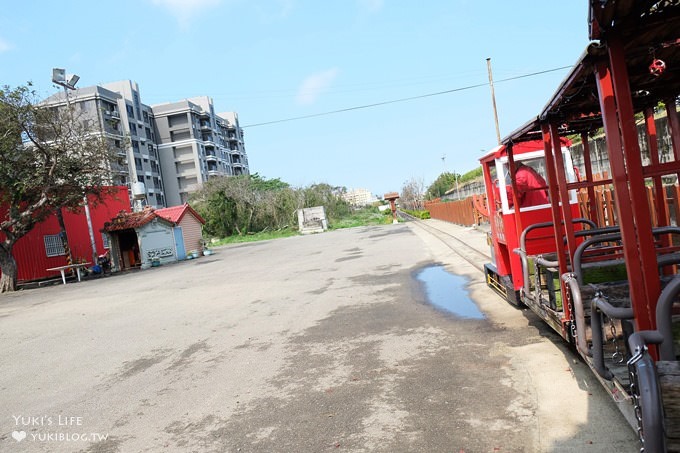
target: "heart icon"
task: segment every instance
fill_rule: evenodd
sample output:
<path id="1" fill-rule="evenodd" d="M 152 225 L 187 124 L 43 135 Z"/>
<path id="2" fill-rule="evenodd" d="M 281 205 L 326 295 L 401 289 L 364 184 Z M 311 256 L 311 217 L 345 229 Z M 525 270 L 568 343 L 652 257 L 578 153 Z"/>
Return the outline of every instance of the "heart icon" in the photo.
<path id="1" fill-rule="evenodd" d="M 20 442 L 25 439 L 27 435 L 25 431 L 13 431 L 12 433 L 12 437 L 18 442 Z"/>

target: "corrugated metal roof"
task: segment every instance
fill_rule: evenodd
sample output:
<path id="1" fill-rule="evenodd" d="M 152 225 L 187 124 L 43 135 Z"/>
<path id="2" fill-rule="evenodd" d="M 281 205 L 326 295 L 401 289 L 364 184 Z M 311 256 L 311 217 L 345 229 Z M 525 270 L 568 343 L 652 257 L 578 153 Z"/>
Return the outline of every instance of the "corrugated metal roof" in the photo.
<path id="1" fill-rule="evenodd" d="M 159 209 L 155 210 L 156 214 L 174 223 L 179 223 L 186 213 L 189 212 L 202 224 L 205 224 L 205 220 L 188 204 L 186 203 L 183 205 Z"/>

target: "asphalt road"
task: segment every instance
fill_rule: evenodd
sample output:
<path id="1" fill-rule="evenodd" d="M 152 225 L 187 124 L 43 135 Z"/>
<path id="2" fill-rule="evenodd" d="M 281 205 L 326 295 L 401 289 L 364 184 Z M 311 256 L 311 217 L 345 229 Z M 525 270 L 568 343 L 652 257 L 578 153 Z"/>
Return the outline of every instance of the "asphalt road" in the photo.
<path id="1" fill-rule="evenodd" d="M 481 273 L 423 231 L 406 224 L 335 231 L 322 234 L 220 248 L 215 255 L 160 268 L 0 296 L 0 451 L 155 452 L 159 451 L 206 452 L 631 452 L 639 450 L 634 434 L 586 368 L 559 339 L 527 312 L 507 305 L 485 287 Z M 485 315 L 484 319 L 461 319 L 430 306 L 417 272 L 435 263 L 469 279 L 469 294 Z"/>

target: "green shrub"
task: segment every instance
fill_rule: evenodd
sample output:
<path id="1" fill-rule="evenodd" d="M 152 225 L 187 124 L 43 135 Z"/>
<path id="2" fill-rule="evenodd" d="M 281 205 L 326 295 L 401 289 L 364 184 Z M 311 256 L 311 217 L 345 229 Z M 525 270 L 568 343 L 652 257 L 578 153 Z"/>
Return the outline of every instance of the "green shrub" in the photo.
<path id="1" fill-rule="evenodd" d="M 410 215 L 419 219 L 431 219 L 429 211 L 425 210 L 419 211 L 402 209 L 401 211 L 402 211 Z"/>

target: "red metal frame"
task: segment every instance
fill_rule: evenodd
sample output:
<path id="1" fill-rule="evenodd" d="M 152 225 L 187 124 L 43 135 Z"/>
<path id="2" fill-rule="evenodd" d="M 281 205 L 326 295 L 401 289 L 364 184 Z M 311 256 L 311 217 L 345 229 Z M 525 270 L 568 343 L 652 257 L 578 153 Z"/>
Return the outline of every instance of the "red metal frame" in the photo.
<path id="1" fill-rule="evenodd" d="M 614 188 L 618 221 L 624 246 L 624 255 L 626 259 L 626 265 L 629 276 L 641 276 L 643 279 L 633 278 L 629 279 L 631 301 L 635 316 L 636 330 L 644 330 L 651 329 L 654 325 L 648 305 L 648 295 L 646 291 L 644 272 L 641 259 L 641 250 L 638 250 L 638 238 L 635 229 L 633 204 L 633 196 L 640 205 L 639 194 L 632 194 L 629 190 L 624 151 L 619 132 L 619 125 L 613 77 L 608 66 L 604 63 L 600 63 L 595 70 L 603 121 L 606 137 Z M 612 59 L 616 60 L 619 55 L 615 54 Z M 659 276 L 654 276 L 657 281 Z M 656 263 L 652 269 L 656 269 Z M 647 220 L 650 215 L 646 214 Z"/>
<path id="2" fill-rule="evenodd" d="M 568 267 L 566 253 L 563 240 L 565 233 L 565 227 L 562 222 L 563 216 L 556 201 L 562 199 L 559 187 L 559 182 L 558 173 L 556 165 L 553 151 L 561 157 L 561 147 L 559 137 L 557 140 L 557 151 L 555 151 L 554 138 L 549 124 L 545 123 L 541 125 L 544 148 L 549 184 L 549 192 L 551 201 L 551 210 L 554 227 L 555 244 L 558 260 L 560 270 L 560 274 L 567 272 Z M 562 335 L 565 336 L 567 331 L 566 329 L 565 320 L 570 319 L 571 311 L 568 304 L 563 304 Z M 564 282 L 560 282 L 562 294 L 566 294 Z M 568 204 L 568 194 L 567 196 L 567 206 Z"/>
<path id="3" fill-rule="evenodd" d="M 664 101 L 668 119 L 668 123 L 671 134 L 671 141 L 675 158 L 676 161 L 680 161 L 680 115 L 677 111 L 675 105 L 675 99 L 671 98 Z"/>
<path id="4" fill-rule="evenodd" d="M 591 182 L 593 181 L 592 166 L 588 136 L 587 132 L 581 132 L 581 140 L 583 147 L 583 154 L 586 177 L 586 181 Z M 587 189 L 589 200 L 589 209 L 590 219 L 595 222 L 598 223 L 597 209 L 595 203 L 595 193 L 593 184 L 588 184 Z"/>
<path id="5" fill-rule="evenodd" d="M 650 161 L 653 166 L 659 166 L 659 161 L 657 135 L 656 125 L 654 118 L 654 113 L 652 108 L 648 108 L 644 110 L 646 131 L 650 155 Z M 665 195 L 661 177 L 660 175 L 655 175 L 653 178 L 655 197 L 655 208 L 657 215 L 659 225 L 664 225 L 668 224 L 668 219 L 665 199 Z"/>
<path id="6" fill-rule="evenodd" d="M 633 300 L 634 312 L 636 308 L 642 317 L 636 319 L 639 329 L 656 329 L 656 303 L 661 290 L 657 267 L 657 261 L 649 206 L 646 194 L 645 181 L 643 175 L 641 157 L 641 150 L 639 144 L 624 49 L 621 40 L 615 35 L 610 37 L 608 50 L 621 134 L 623 141 L 623 154 L 628 179 L 629 195 L 633 210 L 634 234 L 637 233 L 637 242 L 629 243 L 624 242 L 624 250 L 629 249 L 628 257 L 632 258 L 636 253 L 639 258 L 641 274 L 629 273 L 631 283 L 635 280 L 634 275 L 642 275 L 644 299 Z M 647 310 L 648 326 L 644 326 L 644 306 Z M 617 204 L 625 203 L 625 199 L 616 194 Z M 626 219 L 618 219 L 622 229 L 622 225 Z"/>

